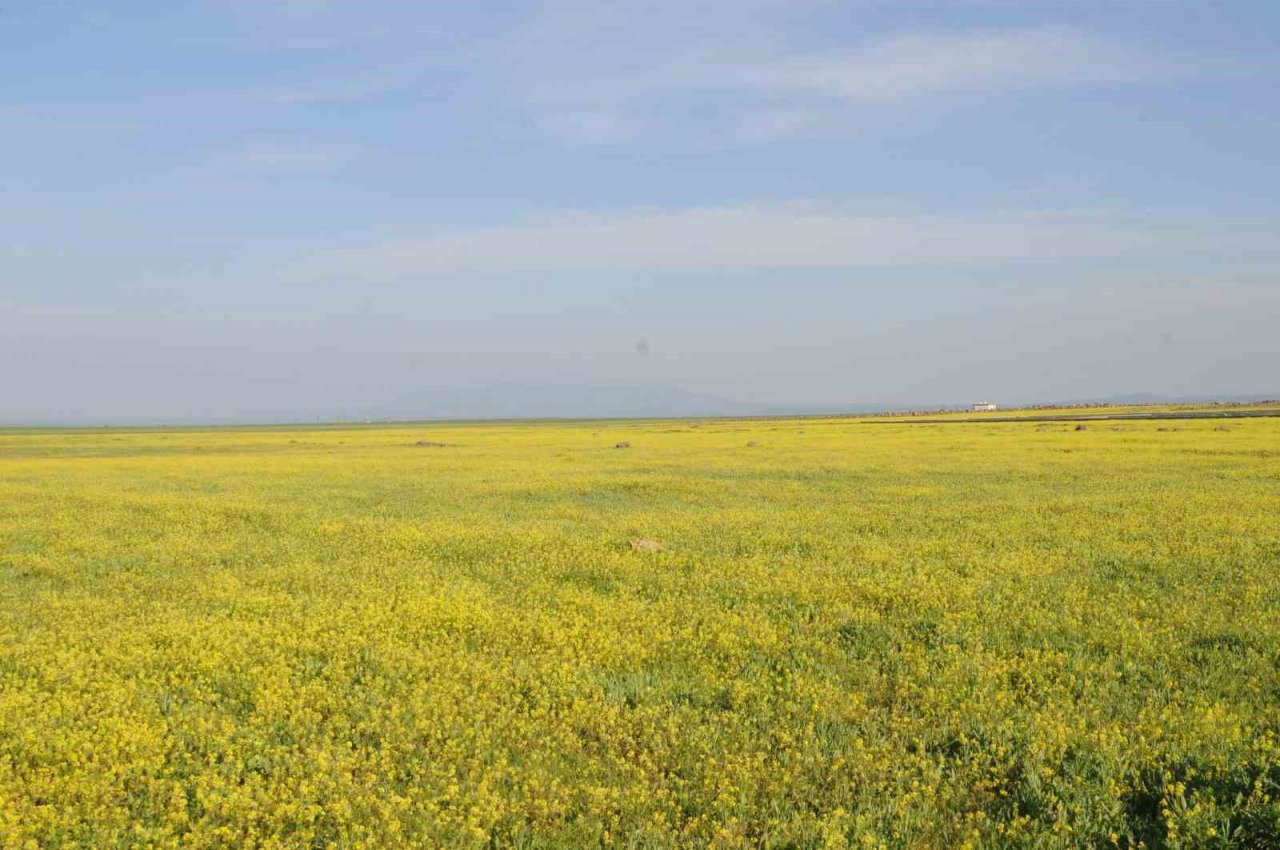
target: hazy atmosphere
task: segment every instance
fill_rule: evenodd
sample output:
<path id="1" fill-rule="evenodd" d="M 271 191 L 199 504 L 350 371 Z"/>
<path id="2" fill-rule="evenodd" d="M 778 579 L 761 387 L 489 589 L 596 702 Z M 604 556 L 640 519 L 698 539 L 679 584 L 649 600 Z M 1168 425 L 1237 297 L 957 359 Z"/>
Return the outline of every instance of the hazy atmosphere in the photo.
<path id="1" fill-rule="evenodd" d="M 1279 6 L 1269 2 L 837 2 L 428 4 L 339 0 L 95 3 L 18 0 L 0 13 L 0 422 L 237 421 L 355 417 L 692 414 L 965 403 L 1067 401 L 1123 395 L 1224 396 L 1280 394 L 1280 226 Z"/>

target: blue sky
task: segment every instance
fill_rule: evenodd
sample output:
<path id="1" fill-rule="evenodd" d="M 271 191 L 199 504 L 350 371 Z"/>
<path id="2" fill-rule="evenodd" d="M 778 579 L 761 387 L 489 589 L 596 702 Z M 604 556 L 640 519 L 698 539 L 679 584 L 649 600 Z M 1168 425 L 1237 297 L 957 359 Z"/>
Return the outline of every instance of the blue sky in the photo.
<path id="1" fill-rule="evenodd" d="M 0 7 L 0 421 L 105 421 L 329 417 L 461 387 L 524 384 L 572 397 L 586 386 L 657 384 L 740 400 L 785 404 L 918 403 L 979 398 L 1030 402 L 1125 393 L 1230 394 L 1280 392 L 1280 216 L 1280 5 L 1268 2 L 965 0 L 441 3 L 338 0 L 228 0 L 106 3 L 20 0 Z"/>

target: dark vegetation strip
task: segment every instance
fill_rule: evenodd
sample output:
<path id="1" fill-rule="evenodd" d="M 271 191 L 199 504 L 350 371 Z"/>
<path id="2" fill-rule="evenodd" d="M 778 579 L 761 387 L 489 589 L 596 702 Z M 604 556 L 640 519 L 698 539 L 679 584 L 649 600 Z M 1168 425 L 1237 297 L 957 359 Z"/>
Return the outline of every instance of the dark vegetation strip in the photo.
<path id="1" fill-rule="evenodd" d="M 996 417 L 977 417 L 938 419 L 915 418 L 911 419 L 866 419 L 867 422 L 878 424 L 947 424 L 1045 422 L 1064 421 L 1155 420 L 1206 419 L 1230 419 L 1280 416 L 1280 407 L 1261 410 L 1229 411 L 1183 411 L 1128 413 L 1068 414 Z"/>

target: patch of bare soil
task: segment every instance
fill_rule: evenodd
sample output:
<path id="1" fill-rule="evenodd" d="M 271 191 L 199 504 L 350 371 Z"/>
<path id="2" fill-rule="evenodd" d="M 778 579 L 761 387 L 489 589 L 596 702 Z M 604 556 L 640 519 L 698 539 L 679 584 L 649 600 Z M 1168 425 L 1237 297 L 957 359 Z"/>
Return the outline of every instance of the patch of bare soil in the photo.
<path id="1" fill-rule="evenodd" d="M 637 539 L 630 542 L 632 549 L 638 552 L 659 552 L 664 551 L 666 547 L 661 543 L 657 541 L 649 539 Z"/>

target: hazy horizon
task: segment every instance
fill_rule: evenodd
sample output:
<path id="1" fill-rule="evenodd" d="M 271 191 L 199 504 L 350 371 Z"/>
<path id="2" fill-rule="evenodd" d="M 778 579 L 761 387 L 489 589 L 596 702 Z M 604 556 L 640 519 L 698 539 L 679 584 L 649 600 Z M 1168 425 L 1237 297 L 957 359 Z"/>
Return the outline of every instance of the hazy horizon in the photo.
<path id="1" fill-rule="evenodd" d="M 196 410 L 175 414 L 137 414 L 114 417 L 95 417 L 66 412 L 41 419 L 0 420 L 0 428 L 51 427 L 172 427 L 333 424 L 354 423 L 461 422 L 537 420 L 604 420 L 766 417 L 875 414 L 899 412 L 967 409 L 971 404 L 990 398 L 919 400 L 915 402 L 786 403 L 750 402 L 690 392 L 678 387 L 651 384 L 625 385 L 564 386 L 499 384 L 471 386 L 457 390 L 426 390 L 416 395 L 360 408 L 300 410 L 293 408 L 245 413 L 232 410 Z M 1280 392 L 1230 395 L 1164 395 L 1141 393 L 1070 398 L 1006 399 L 995 402 L 1000 410 L 1099 404 L 1125 405 L 1203 403 L 1238 404 L 1280 400 Z"/>
<path id="2" fill-rule="evenodd" d="M 986 398 L 1018 405 L 1122 396 L 1235 397 L 1278 390 L 1280 302 L 1280 6 L 1235 0 L 1210 7 L 1154 0 L 1086 1 L 1063 7 L 1006 1 L 594 3 L 575 0 L 457 6 L 345 0 L 220 0 L 100 4 L 75 0 L 5 8 L 0 26 L 0 67 L 10 82 L 0 108 L 0 424 L 311 420 L 436 404 L 529 410 L 714 405 L 756 410 L 957 404 Z"/>

